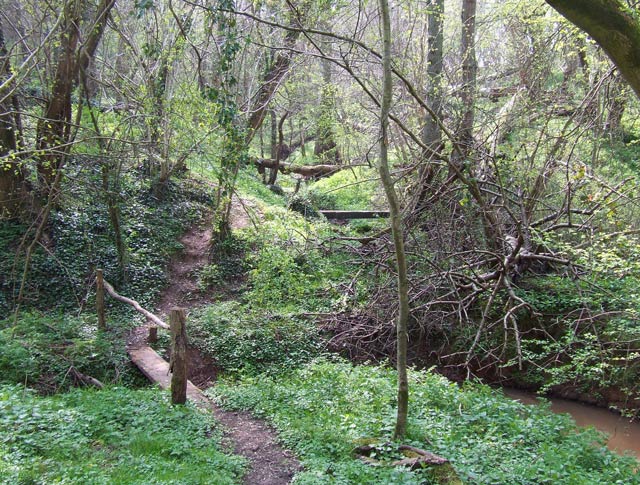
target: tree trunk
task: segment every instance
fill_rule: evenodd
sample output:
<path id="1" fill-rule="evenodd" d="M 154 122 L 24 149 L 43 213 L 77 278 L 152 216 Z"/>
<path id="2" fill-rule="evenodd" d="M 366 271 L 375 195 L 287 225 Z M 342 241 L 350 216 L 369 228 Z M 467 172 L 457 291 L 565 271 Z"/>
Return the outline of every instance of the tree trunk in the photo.
<path id="1" fill-rule="evenodd" d="M 427 104 L 431 106 L 438 119 L 442 119 L 443 95 L 442 77 L 443 63 L 444 0 L 432 0 L 430 6 L 428 17 L 427 81 L 428 85 L 425 100 Z M 435 173 L 433 161 L 437 159 L 437 155 L 443 148 L 442 134 L 439 125 L 431 114 L 427 113 L 421 135 L 422 141 L 427 148 L 423 150 L 422 156 L 423 160 L 419 168 L 419 188 L 417 205 L 420 206 L 429 193 L 429 185 Z"/>
<path id="2" fill-rule="evenodd" d="M 288 116 L 289 112 L 285 112 L 285 113 L 280 120 L 277 127 L 277 131 L 278 141 L 276 145 L 275 152 L 274 166 L 270 169 L 270 175 L 268 183 L 270 185 L 275 185 L 280 164 L 282 152 L 282 148 L 284 143 L 283 138 L 283 125 Z"/>
<path id="3" fill-rule="evenodd" d="M 431 4 L 431 8 L 428 15 L 428 41 L 427 64 L 427 76 L 428 86 L 426 96 L 426 101 L 433 109 L 438 118 L 442 120 L 443 90 L 442 81 L 443 63 L 444 19 L 444 0 L 432 0 Z M 427 114 L 422 133 L 422 140 L 432 151 L 439 151 L 442 147 L 442 139 L 441 130 L 433 116 Z M 431 154 L 427 153 L 426 156 L 431 157 Z"/>
<path id="4" fill-rule="evenodd" d="M 323 57 L 322 61 L 323 82 L 321 94 L 320 110 L 317 122 L 317 136 L 313 154 L 320 159 L 323 163 L 340 163 L 340 154 L 335 139 L 334 131 L 335 117 L 335 88 L 332 84 L 331 79 L 331 62 Z"/>
<path id="5" fill-rule="evenodd" d="M 113 231 L 117 254 L 119 272 L 123 280 L 126 280 L 126 269 L 127 251 L 122 232 L 120 220 L 120 211 L 117 199 L 115 187 L 113 189 L 110 182 L 112 162 L 107 158 L 103 163 L 101 171 L 102 173 L 102 187 L 107 207 L 110 222 Z"/>
<path id="6" fill-rule="evenodd" d="M 76 0 L 65 5 L 64 19 L 61 27 L 59 55 L 50 96 L 43 117 L 38 124 L 36 136 L 36 148 L 41 152 L 37 164 L 40 194 L 45 196 L 54 189 L 52 185 L 56 172 L 61 169 L 65 158 L 70 149 L 72 104 L 71 95 L 74 88 L 78 84 L 80 71 L 86 72 L 103 34 L 109 14 L 115 4 L 115 0 L 103 0 L 98 7 L 96 16 L 86 30 L 86 41 L 80 45 L 80 26 L 82 12 L 86 7 L 84 0 Z"/>
<path id="7" fill-rule="evenodd" d="M 404 245 L 402 217 L 398 199 L 390 172 L 388 158 L 389 134 L 389 116 L 392 99 L 391 42 L 390 18 L 388 0 L 379 0 L 382 19 L 383 41 L 383 91 L 381 107 L 381 125 L 380 158 L 378 168 L 389 206 L 393 239 L 397 266 L 399 310 L 396 326 L 397 340 L 397 367 L 398 379 L 397 402 L 397 415 L 394 438 L 399 440 L 404 438 L 407 426 L 409 390 L 407 372 L 407 355 L 408 335 L 407 330 L 409 310 L 408 295 L 408 280 L 406 259 Z"/>
<path id="8" fill-rule="evenodd" d="M 631 7 L 621 0 L 546 0 L 548 4 L 571 22 L 589 34 L 603 49 L 611 59 L 640 98 L 640 22 Z"/>
<path id="9" fill-rule="evenodd" d="M 0 219 L 17 217 L 24 195 L 24 186 L 25 176 L 21 160 L 17 157 L 12 157 L 11 153 L 17 149 L 18 143 L 17 138 L 20 134 L 20 116 L 17 107 L 17 97 L 13 94 L 5 95 L 0 92 Z M 0 85 L 11 75 L 11 67 L 1 24 L 0 25 Z M 14 87 L 9 85 L 10 90 Z"/>
<path id="10" fill-rule="evenodd" d="M 469 156 L 473 148 L 473 131 L 475 108 L 475 97 L 477 70 L 477 65 L 475 48 L 476 0 L 463 0 L 462 5 L 462 13 L 461 17 L 462 25 L 461 50 L 462 62 L 462 86 L 460 98 L 463 105 L 463 113 L 460 126 L 459 137 L 461 152 L 457 154 L 460 163 Z"/>
<path id="11" fill-rule="evenodd" d="M 622 121 L 627 102 L 627 98 L 624 87 L 619 76 L 613 76 L 610 80 L 607 87 L 607 93 L 606 106 L 608 107 L 608 111 L 604 129 L 611 138 L 619 138 L 623 134 Z"/>
<path id="12" fill-rule="evenodd" d="M 171 163 L 169 149 L 171 134 L 170 124 L 166 115 L 167 103 L 171 96 L 169 92 L 169 75 L 174 69 L 175 62 L 183 56 L 185 47 L 193 24 L 192 20 L 194 11 L 192 8 L 185 18 L 180 19 L 172 9 L 175 22 L 179 25 L 179 30 L 167 51 L 160 50 L 160 66 L 157 77 L 151 81 L 153 85 L 151 89 L 153 96 L 155 122 L 156 128 L 152 128 L 152 143 L 156 148 L 160 143 L 160 175 L 154 186 L 155 195 L 159 197 L 164 196 L 164 189 L 172 174 L 186 169 L 185 158 L 181 156 L 172 168 Z M 196 48 L 196 56 L 200 55 Z"/>
<path id="13" fill-rule="evenodd" d="M 279 167 L 279 163 L 275 163 L 276 159 L 279 162 L 278 151 L 279 153 L 278 138 L 278 127 L 277 116 L 275 110 L 271 109 L 269 110 L 270 116 L 270 146 L 271 158 L 274 162 L 273 167 L 270 168 L 269 177 L 267 183 L 273 185 L 277 178 L 277 172 Z"/>
<path id="14" fill-rule="evenodd" d="M 76 59 L 76 51 L 80 33 L 78 29 L 80 18 L 81 8 L 80 1 L 71 2 L 65 6 L 64 19 L 61 29 L 59 54 L 50 97 L 47 104 L 43 118 L 38 123 L 36 139 L 36 149 L 41 152 L 37 163 L 38 181 L 38 188 L 41 198 L 46 197 L 53 189 L 52 183 L 57 171 L 61 169 L 65 157 L 69 149 L 68 143 L 71 138 L 71 123 L 72 109 L 71 94 L 77 78 L 78 70 Z"/>
<path id="15" fill-rule="evenodd" d="M 81 81 L 81 88 L 84 94 L 97 137 L 97 142 L 104 157 L 101 164 L 102 186 L 110 222 L 113 230 L 118 259 L 118 266 L 122 280 L 126 279 L 125 263 L 126 259 L 126 249 L 120 223 L 120 213 L 117 201 L 116 190 L 111 190 L 110 178 L 114 171 L 112 158 L 108 156 L 109 148 L 102 135 L 99 123 L 94 111 L 94 105 L 91 100 L 92 95 L 89 89 L 88 71 L 91 67 L 92 59 L 98 44 L 97 40 L 93 37 L 88 40 L 87 44 L 81 48 L 80 53 L 79 77 Z M 98 10 L 96 28 L 102 33 L 111 8 L 115 5 L 115 0 L 104 0 Z"/>
<path id="16" fill-rule="evenodd" d="M 288 73 L 293 56 L 292 50 L 300 36 L 300 31 L 287 31 L 282 47 L 269 69 L 264 77 L 263 82 L 254 98 L 250 111 L 245 142 L 248 145 L 263 122 L 268 111 L 269 105 L 276 91 Z M 302 19 L 297 17 L 297 13 L 292 3 L 288 3 L 292 19 L 290 23 L 292 26 L 301 27 Z"/>

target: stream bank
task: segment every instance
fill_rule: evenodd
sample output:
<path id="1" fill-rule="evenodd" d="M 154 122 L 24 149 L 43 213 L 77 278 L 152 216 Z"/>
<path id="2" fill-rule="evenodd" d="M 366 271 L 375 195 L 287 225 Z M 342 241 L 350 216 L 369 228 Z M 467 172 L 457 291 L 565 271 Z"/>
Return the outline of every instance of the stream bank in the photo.
<path id="1" fill-rule="evenodd" d="M 609 437 L 607 443 L 608 448 L 620 454 L 630 453 L 640 460 L 640 422 L 631 420 L 615 412 L 588 404 L 555 397 L 545 397 L 544 400 L 550 402 L 550 409 L 556 413 L 566 413 L 572 416 L 578 425 L 582 427 L 592 426 L 600 431 L 605 432 Z M 542 401 L 539 397 L 533 393 L 512 388 L 501 388 L 505 395 L 524 404 L 531 405 L 540 405 Z"/>

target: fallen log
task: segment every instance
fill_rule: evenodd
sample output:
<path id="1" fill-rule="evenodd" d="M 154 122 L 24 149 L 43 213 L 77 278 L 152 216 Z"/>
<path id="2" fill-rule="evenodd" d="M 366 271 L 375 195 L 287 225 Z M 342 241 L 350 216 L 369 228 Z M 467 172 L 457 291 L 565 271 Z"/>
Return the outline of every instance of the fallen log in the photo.
<path id="1" fill-rule="evenodd" d="M 104 282 L 104 287 L 108 294 L 117 300 L 128 304 L 134 307 L 135 310 L 142 314 L 157 325 L 165 329 L 169 329 L 169 325 L 167 324 L 158 317 L 152 313 L 145 309 L 136 301 L 126 297 L 120 295 L 114 290 L 113 286 L 109 284 L 105 279 Z"/>
<path id="2" fill-rule="evenodd" d="M 449 463 L 449 460 L 440 456 L 434 454 L 434 453 L 411 446 L 407 445 L 401 445 L 397 448 L 403 452 L 410 452 L 415 456 L 410 456 L 404 459 L 392 462 L 392 466 L 408 466 L 412 469 L 416 469 L 424 464 L 440 465 Z"/>
<path id="3" fill-rule="evenodd" d="M 303 166 L 299 166 L 289 163 L 280 161 L 277 165 L 280 172 L 284 174 L 293 173 L 300 175 L 306 178 L 319 178 L 331 175 L 345 169 L 362 165 L 334 165 L 324 164 Z M 271 169 L 276 167 L 276 161 L 271 159 L 254 159 L 253 162 L 257 167 L 259 172 L 263 173 L 266 168 Z"/>
<path id="4" fill-rule="evenodd" d="M 354 455 L 360 460 L 372 466 L 402 466 L 414 470 L 429 468 L 432 476 L 438 484 L 445 485 L 463 485 L 456 471 L 447 458 L 445 458 L 428 451 L 407 445 L 402 445 L 396 446 L 391 443 L 378 443 L 367 444 L 356 447 L 353 451 Z M 394 449 L 406 457 L 398 460 L 385 460 L 384 455 L 395 450 Z"/>

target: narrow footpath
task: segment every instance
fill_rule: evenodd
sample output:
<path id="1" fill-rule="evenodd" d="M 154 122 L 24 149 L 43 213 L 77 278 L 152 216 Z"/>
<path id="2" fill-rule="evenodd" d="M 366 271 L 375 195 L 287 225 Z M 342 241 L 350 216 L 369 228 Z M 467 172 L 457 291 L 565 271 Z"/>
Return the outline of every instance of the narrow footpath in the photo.
<path id="1" fill-rule="evenodd" d="M 224 429 L 223 444 L 235 453 L 247 459 L 248 467 L 242 483 L 249 485 L 287 485 L 301 466 L 292 453 L 282 448 L 278 442 L 276 433 L 263 421 L 255 418 L 248 413 L 227 411 L 217 406 L 203 394 L 201 389 L 214 385 L 216 369 L 212 361 L 204 357 L 195 349 L 191 348 L 189 352 L 189 383 L 187 393 L 188 399 L 201 408 L 210 410 Z M 209 247 L 212 235 L 210 224 L 193 227 L 179 240 L 185 249 L 169 264 L 169 285 L 163 291 L 155 313 L 162 318 L 166 318 L 171 308 L 178 306 L 189 309 L 210 303 L 211 294 L 198 292 L 196 271 L 207 264 Z M 135 328 L 128 341 L 128 351 L 133 361 L 149 379 L 166 389 L 170 384 L 169 364 L 145 343 L 149 331 L 146 326 Z M 251 223 L 241 204 L 235 202 L 232 213 L 232 227 L 237 230 Z"/>

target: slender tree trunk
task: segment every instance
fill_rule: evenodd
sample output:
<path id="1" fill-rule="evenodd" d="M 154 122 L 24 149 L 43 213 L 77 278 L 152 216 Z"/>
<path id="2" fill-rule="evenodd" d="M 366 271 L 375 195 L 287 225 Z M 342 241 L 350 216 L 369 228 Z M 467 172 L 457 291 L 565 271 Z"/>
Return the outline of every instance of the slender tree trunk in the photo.
<path id="1" fill-rule="evenodd" d="M 285 113 L 280 120 L 277 127 L 277 142 L 275 150 L 274 167 L 270 171 L 270 175 L 268 183 L 270 185 L 275 185 L 279 168 L 280 162 L 282 157 L 284 144 L 283 127 L 284 123 L 287 118 L 289 113 L 285 111 Z"/>
<path id="2" fill-rule="evenodd" d="M 390 17 L 388 0 L 379 0 L 380 9 L 382 17 L 383 43 L 383 93 L 381 107 L 381 125 L 380 158 L 378 168 L 389 206 L 392 232 L 397 265 L 399 310 L 396 326 L 397 332 L 397 369 L 398 375 L 397 406 L 397 417 L 394 438 L 399 440 L 405 438 L 407 423 L 409 390 L 407 373 L 408 317 L 409 313 L 408 292 L 408 279 L 406 259 L 404 245 L 402 217 L 397 196 L 389 167 L 388 155 L 389 139 L 389 116 L 392 99 L 391 41 Z"/>
<path id="3" fill-rule="evenodd" d="M 274 109 L 269 110 L 270 118 L 270 147 L 271 159 L 275 161 L 278 157 L 279 148 L 278 145 L 278 128 L 277 115 Z M 275 184 L 277 177 L 277 167 L 275 166 L 270 168 L 269 177 L 267 183 L 270 184 Z"/>
<path id="4" fill-rule="evenodd" d="M 112 159 L 108 154 L 108 147 L 105 143 L 93 106 L 90 102 L 90 96 L 87 85 L 86 71 L 80 70 L 81 86 L 86 100 L 91 119 L 97 136 L 97 141 L 103 156 L 101 169 L 102 181 L 102 187 L 108 211 L 109 219 L 114 233 L 114 237 L 118 258 L 118 265 L 121 277 L 125 280 L 126 272 L 126 246 L 125 246 L 120 223 L 120 213 L 117 201 L 116 190 L 112 190 L 110 181 L 113 170 L 113 163 Z"/>
<path id="5" fill-rule="evenodd" d="M 160 66 L 156 78 L 150 79 L 153 107 L 151 138 L 152 147 L 158 149 L 160 157 L 160 174 L 154 186 L 155 195 L 161 198 L 164 194 L 164 189 L 173 173 L 185 168 L 183 157 L 172 167 L 170 160 L 169 148 L 171 137 L 171 128 L 166 114 L 167 103 L 170 98 L 170 73 L 173 69 L 173 65 L 184 53 L 188 35 L 191 29 L 193 10 L 191 10 L 185 19 L 179 19 L 174 13 L 174 19 L 179 25 L 179 31 L 168 49 L 159 53 Z"/>
<path id="6" fill-rule="evenodd" d="M 428 16 L 428 30 L 427 77 L 428 84 L 425 101 L 430 105 L 438 118 L 442 119 L 443 95 L 442 88 L 444 25 L 444 0 L 432 0 Z M 433 116 L 427 114 L 422 133 L 422 141 L 433 151 L 439 151 L 442 146 L 442 137 L 441 130 Z M 432 157 L 431 153 L 425 153 L 425 157 Z"/>
<path id="7" fill-rule="evenodd" d="M 624 88 L 620 76 L 616 76 L 611 78 L 607 88 L 607 95 L 606 104 L 608 108 L 607 116 L 604 128 L 610 137 L 615 138 L 620 137 L 623 132 L 622 123 L 622 118 L 626 109 L 627 99 L 625 95 Z"/>
<path id="8" fill-rule="evenodd" d="M 126 280 L 126 267 L 127 253 L 126 246 L 124 242 L 120 220 L 120 211 L 118 203 L 110 182 L 112 162 L 108 159 L 104 159 L 102 167 L 102 186 L 107 207 L 109 218 L 113 231 L 117 254 L 119 271 L 122 278 Z"/>
<path id="9" fill-rule="evenodd" d="M 321 159 L 321 163 L 340 163 L 341 157 L 335 139 L 334 129 L 335 119 L 335 88 L 332 83 L 331 68 L 331 62 L 323 57 L 322 61 L 323 83 L 321 95 L 320 110 L 317 122 L 317 135 L 314 150 L 314 155 Z M 331 55 L 330 49 L 328 54 Z"/>

